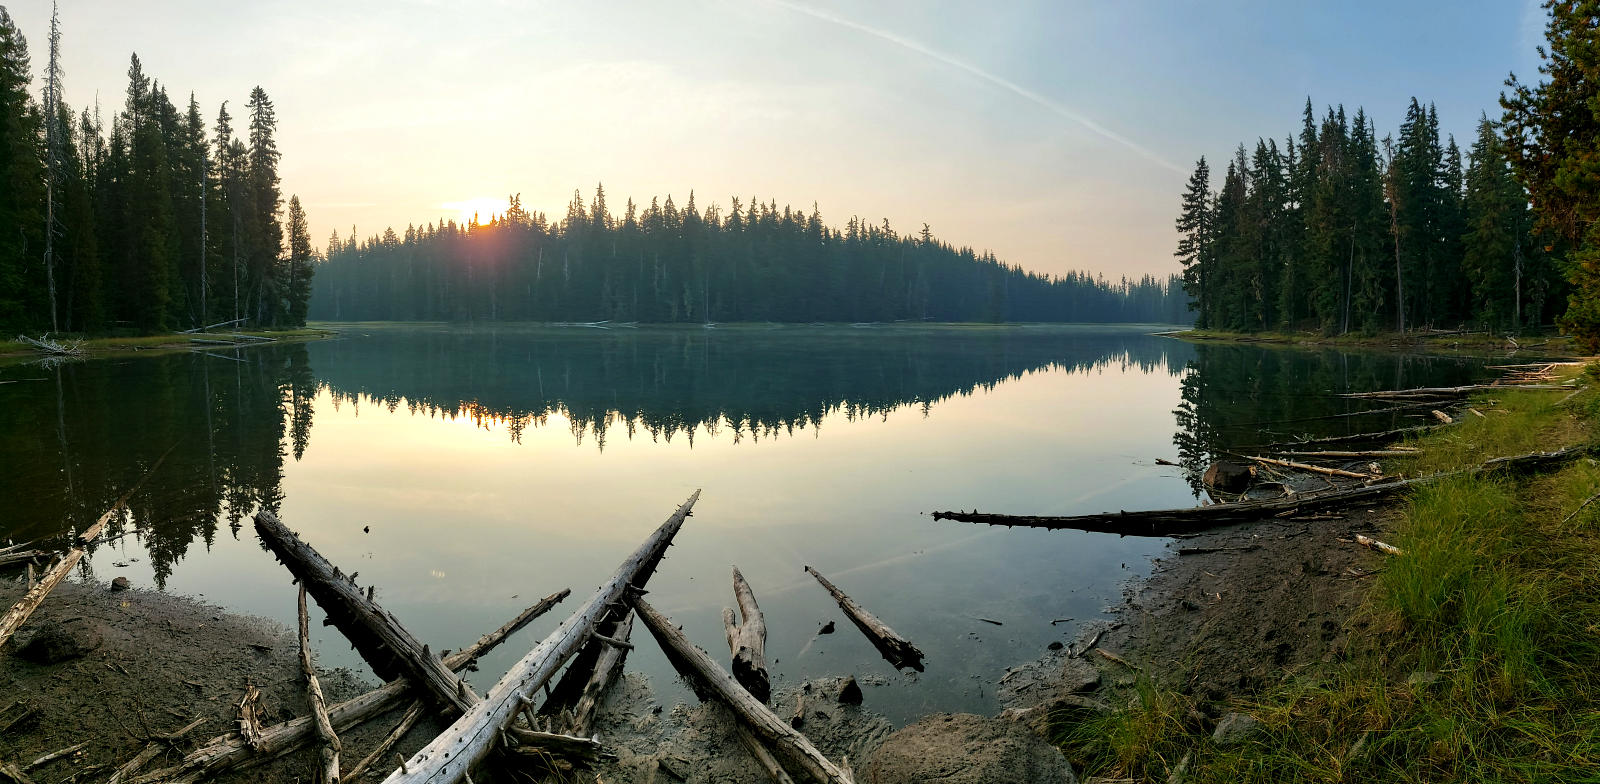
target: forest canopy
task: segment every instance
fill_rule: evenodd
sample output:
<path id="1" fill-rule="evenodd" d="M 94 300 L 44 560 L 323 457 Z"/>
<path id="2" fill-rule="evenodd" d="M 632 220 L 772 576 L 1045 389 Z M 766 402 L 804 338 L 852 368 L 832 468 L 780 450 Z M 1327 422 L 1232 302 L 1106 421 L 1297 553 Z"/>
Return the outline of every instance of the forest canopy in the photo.
<path id="1" fill-rule="evenodd" d="M 1186 299 L 1176 277 L 1110 281 L 1080 271 L 1055 277 L 1029 272 L 967 247 L 958 248 L 935 238 L 926 224 L 916 233 L 902 236 L 886 220 L 876 225 L 853 217 L 843 229 L 827 226 L 815 205 L 809 213 L 754 200 L 698 207 L 693 192 L 681 208 L 670 195 L 642 208 L 629 199 L 619 217 L 610 211 L 602 184 L 587 203 L 577 191 L 559 220 L 526 210 L 514 194 L 506 213 L 484 223 L 444 221 L 361 239 L 334 235 L 315 277 L 311 317 L 326 320 L 486 320 L 666 322 L 850 322 L 923 320 L 949 322 L 1187 322 Z"/>

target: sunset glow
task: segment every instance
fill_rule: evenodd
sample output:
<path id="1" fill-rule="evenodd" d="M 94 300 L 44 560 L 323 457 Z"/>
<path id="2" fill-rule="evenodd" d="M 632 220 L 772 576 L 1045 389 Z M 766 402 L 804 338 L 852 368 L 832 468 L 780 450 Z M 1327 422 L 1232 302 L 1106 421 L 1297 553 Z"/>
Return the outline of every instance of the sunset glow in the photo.
<path id="1" fill-rule="evenodd" d="M 439 205 L 442 209 L 457 211 L 457 221 L 464 223 L 471 221 L 476 214 L 479 223 L 488 223 L 492 218 L 504 214 L 509 206 L 506 198 L 480 197 L 458 201 L 445 202 Z"/>

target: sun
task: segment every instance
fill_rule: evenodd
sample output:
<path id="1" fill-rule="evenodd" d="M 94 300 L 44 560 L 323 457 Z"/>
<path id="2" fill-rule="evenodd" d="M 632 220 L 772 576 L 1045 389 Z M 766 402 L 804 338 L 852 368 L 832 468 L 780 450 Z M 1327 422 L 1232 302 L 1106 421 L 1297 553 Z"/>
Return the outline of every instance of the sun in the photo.
<path id="1" fill-rule="evenodd" d="M 476 216 L 479 223 L 488 223 L 493 217 L 504 215 L 508 208 L 508 201 L 504 198 L 478 197 L 469 199 L 442 203 L 440 207 L 447 210 L 455 210 L 459 213 L 458 222 L 463 224 L 469 222 Z"/>

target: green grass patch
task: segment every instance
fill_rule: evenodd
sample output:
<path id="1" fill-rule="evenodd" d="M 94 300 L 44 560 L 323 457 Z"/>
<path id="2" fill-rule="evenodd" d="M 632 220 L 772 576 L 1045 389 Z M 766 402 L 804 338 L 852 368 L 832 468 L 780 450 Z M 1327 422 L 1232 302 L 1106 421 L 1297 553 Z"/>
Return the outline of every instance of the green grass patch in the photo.
<path id="1" fill-rule="evenodd" d="M 1085 775 L 1162 782 L 1186 754 L 1185 782 L 1600 782 L 1600 501 L 1583 505 L 1600 491 L 1600 466 L 1584 459 L 1541 477 L 1486 475 L 1450 478 L 1422 487 L 1405 501 L 1393 531 L 1384 535 L 1405 552 L 1386 558 L 1353 623 L 1345 659 L 1296 676 L 1265 694 L 1241 696 L 1225 708 L 1254 715 L 1263 725 L 1255 743 L 1219 749 L 1196 724 L 1190 698 L 1141 681 L 1127 710 L 1076 724 L 1061 716 L 1058 741 Z M 1559 448 L 1593 440 L 1600 398 L 1591 388 L 1559 406 L 1562 392 L 1508 391 L 1473 402 L 1487 414 L 1416 440 L 1425 472 L 1474 465 L 1490 457 Z"/>

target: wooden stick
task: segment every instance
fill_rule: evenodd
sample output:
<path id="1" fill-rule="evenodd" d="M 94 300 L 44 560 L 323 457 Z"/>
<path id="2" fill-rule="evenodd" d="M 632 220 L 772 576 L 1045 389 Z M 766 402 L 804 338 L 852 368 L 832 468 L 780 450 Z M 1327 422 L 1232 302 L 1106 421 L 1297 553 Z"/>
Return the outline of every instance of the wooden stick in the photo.
<path id="1" fill-rule="evenodd" d="M 1443 424 L 1453 424 L 1455 420 L 1451 416 L 1440 410 L 1435 409 L 1430 413 Z"/>
<path id="2" fill-rule="evenodd" d="M 76 543 L 56 565 L 50 568 L 37 585 L 31 585 L 26 594 L 0 618 L 0 647 L 21 627 L 47 596 L 72 570 L 86 553 L 87 546 L 99 537 L 106 524 L 126 505 L 127 501 L 160 466 L 175 447 L 175 442 L 146 472 L 138 481 L 118 498 L 113 505 L 92 524 L 76 537 Z"/>
<path id="3" fill-rule="evenodd" d="M 1361 534 L 1355 534 L 1355 540 L 1357 543 L 1367 547 L 1384 553 L 1390 555 L 1402 555 L 1403 551 L 1399 548 L 1394 546 Z"/>
<path id="4" fill-rule="evenodd" d="M 848 617 L 869 639 L 889 663 L 898 669 L 910 667 L 919 672 L 924 672 L 922 652 L 855 601 L 845 594 L 826 578 L 810 566 L 805 566 L 804 570 L 815 578 L 833 597 Z"/>
<path id="5" fill-rule="evenodd" d="M 205 722 L 206 718 L 202 717 L 174 732 L 157 736 L 135 757 L 117 769 L 109 780 L 107 784 L 120 784 L 169 747 L 170 743 L 180 739 Z"/>
<path id="6" fill-rule="evenodd" d="M 85 741 L 41 756 L 24 766 L 22 766 L 22 771 L 28 771 L 46 764 L 53 761 L 70 755 L 84 748 L 89 744 Z"/>
<path id="7" fill-rule="evenodd" d="M 1557 467 L 1600 450 L 1595 445 L 1582 445 L 1556 451 L 1495 458 L 1474 467 L 1414 478 L 1314 493 L 1299 493 L 1292 497 L 1170 509 L 1129 512 L 1125 511 L 1073 516 L 1032 516 L 940 511 L 931 514 L 935 520 L 952 520 L 969 523 L 1094 531 L 1136 536 L 1166 536 L 1203 530 L 1229 524 L 1255 521 L 1278 515 L 1292 515 L 1358 502 L 1365 502 L 1448 477 L 1472 475 L 1495 470 L 1534 471 Z"/>
<path id="8" fill-rule="evenodd" d="M 340 779 L 340 758 L 342 746 L 328 715 L 326 703 L 319 681 L 312 664 L 307 604 L 306 600 L 307 590 L 303 580 L 299 587 L 297 603 L 300 665 L 307 682 L 307 690 L 315 732 L 322 745 L 319 754 L 321 766 L 318 770 L 318 781 L 324 784 L 337 784 Z"/>
<path id="9" fill-rule="evenodd" d="M 312 547 L 279 521 L 271 511 L 263 510 L 254 517 L 259 536 L 309 591 L 331 620 L 351 641 L 380 678 L 389 679 L 402 675 L 420 687 L 428 697 L 452 712 L 463 712 L 479 701 L 476 694 L 390 613 L 384 611 Z"/>
<path id="10" fill-rule="evenodd" d="M 1301 447 L 1326 444 L 1388 442 L 1398 440 L 1407 436 L 1423 434 L 1441 426 L 1438 425 L 1420 425 L 1383 431 L 1289 441 L 1240 447 L 1236 449 L 1270 450 L 1283 447 Z"/>
<path id="11" fill-rule="evenodd" d="M 743 623 L 734 623 L 733 609 L 723 609 L 725 628 L 732 658 L 731 667 L 734 676 L 759 702 L 766 703 L 770 701 L 770 679 L 765 665 L 764 648 L 766 633 L 764 618 L 751 589 L 737 566 L 732 569 L 733 592 Z"/>
<path id="12" fill-rule="evenodd" d="M 372 769 L 373 765 L 381 760 L 416 724 L 424 714 L 425 704 L 422 700 L 415 700 L 410 705 L 400 721 L 372 752 L 360 761 L 343 779 L 348 782 L 356 782 Z"/>
<path id="13" fill-rule="evenodd" d="M 520 660 L 483 699 L 384 781 L 390 784 L 406 784 L 455 782 L 464 778 L 470 768 L 488 755 L 498 742 L 500 732 L 514 720 L 524 699 L 530 699 L 586 641 L 598 622 L 622 597 L 629 585 L 640 588 L 662 558 L 668 545 L 689 515 L 701 492 L 697 490 L 639 547 L 578 611 Z"/>
<path id="14" fill-rule="evenodd" d="M 1415 457 L 1421 454 L 1420 450 L 1414 449 L 1390 449 L 1386 450 L 1366 450 L 1346 451 L 1336 450 L 1314 451 L 1286 451 L 1281 454 L 1303 457 L 1331 459 L 1388 458 Z"/>
<path id="15" fill-rule="evenodd" d="M 301 717 L 264 730 L 261 741 L 266 750 L 258 753 L 234 733 L 218 736 L 184 758 L 178 765 L 138 777 L 131 784 L 191 784 L 230 771 L 247 768 L 299 749 L 315 738 L 315 731 L 311 717 Z M 411 689 L 411 684 L 403 679 L 397 679 L 380 688 L 330 707 L 329 716 L 337 732 L 342 732 L 382 715 L 398 706 Z M 444 664 L 454 670 L 462 670 L 569 595 L 568 589 L 543 599 L 506 624 L 458 652 L 445 657 Z"/>
<path id="16" fill-rule="evenodd" d="M 771 745 L 791 764 L 810 778 L 822 784 L 852 784 L 848 775 L 832 763 L 804 736 L 779 718 L 765 705 L 756 700 L 726 671 L 722 669 L 702 650 L 690 643 L 666 616 L 662 615 L 638 595 L 629 597 L 635 610 L 679 672 L 698 686 L 703 693 L 722 702 L 761 740 Z"/>
<path id="17" fill-rule="evenodd" d="M 1255 456 L 1246 456 L 1247 459 L 1257 462 L 1327 475 L 1366 480 L 1376 478 L 1371 474 L 1361 473 L 1271 458 Z"/>
<path id="18" fill-rule="evenodd" d="M 1563 525 L 1571 520 L 1575 517 L 1585 508 L 1596 500 L 1600 498 L 1600 492 L 1587 498 L 1580 506 L 1562 520 Z"/>

